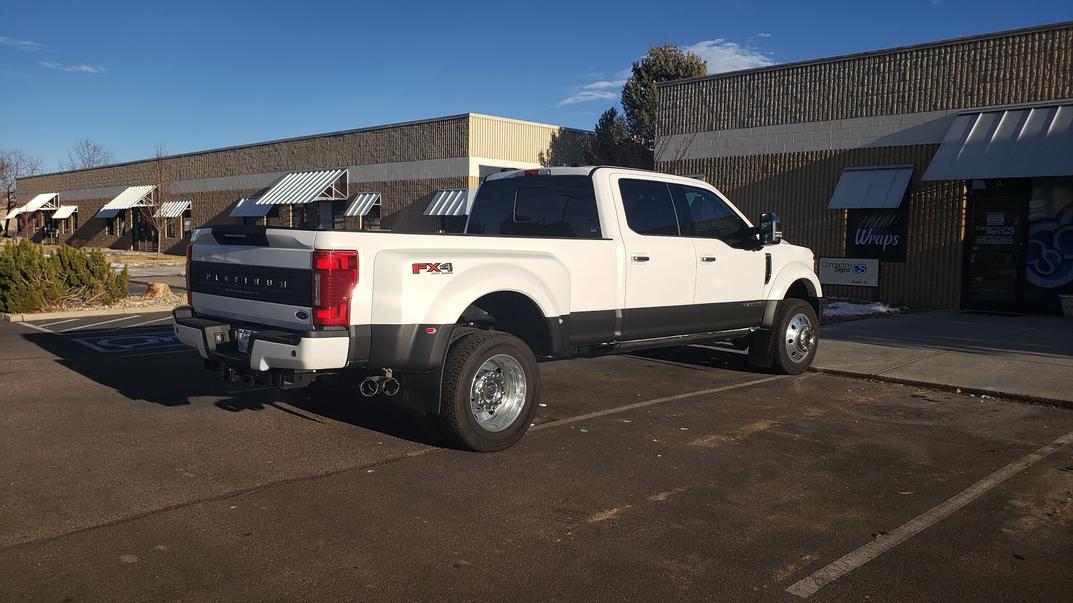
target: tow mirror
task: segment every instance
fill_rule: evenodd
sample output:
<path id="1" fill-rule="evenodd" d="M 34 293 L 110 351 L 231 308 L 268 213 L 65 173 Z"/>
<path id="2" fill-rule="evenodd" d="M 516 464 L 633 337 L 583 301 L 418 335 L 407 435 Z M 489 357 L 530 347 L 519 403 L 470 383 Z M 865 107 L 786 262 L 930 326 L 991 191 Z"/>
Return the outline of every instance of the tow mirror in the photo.
<path id="1" fill-rule="evenodd" d="M 781 220 L 777 214 L 773 212 L 766 212 L 761 216 L 759 224 L 759 233 L 761 245 L 765 246 L 779 244 L 782 240 L 782 231 Z"/>

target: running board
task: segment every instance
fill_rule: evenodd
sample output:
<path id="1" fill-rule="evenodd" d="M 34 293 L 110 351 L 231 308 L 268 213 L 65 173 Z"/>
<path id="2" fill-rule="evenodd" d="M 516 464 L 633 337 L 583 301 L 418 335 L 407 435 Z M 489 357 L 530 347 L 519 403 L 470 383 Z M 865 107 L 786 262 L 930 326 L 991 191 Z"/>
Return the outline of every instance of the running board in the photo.
<path id="1" fill-rule="evenodd" d="M 728 340 L 749 335 L 758 330 L 756 327 L 730 330 L 681 335 L 674 336 L 625 341 L 597 346 L 589 349 L 589 353 L 599 354 L 616 353 L 635 350 L 683 345 Z"/>

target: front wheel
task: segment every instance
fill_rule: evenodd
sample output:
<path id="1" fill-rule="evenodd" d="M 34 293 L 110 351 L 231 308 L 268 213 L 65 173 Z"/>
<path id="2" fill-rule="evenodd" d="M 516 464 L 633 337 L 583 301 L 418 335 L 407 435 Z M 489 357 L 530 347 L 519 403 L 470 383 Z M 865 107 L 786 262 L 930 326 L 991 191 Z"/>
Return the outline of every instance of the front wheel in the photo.
<path id="1" fill-rule="evenodd" d="M 517 442 L 527 431 L 534 414 L 539 393 L 539 373 L 535 356 L 527 345 L 515 336 L 497 331 L 481 331 L 467 334 L 453 342 L 444 364 L 441 394 L 440 425 L 447 436 L 460 447 L 483 452 L 503 450 Z"/>
<path id="2" fill-rule="evenodd" d="M 812 306 L 807 301 L 796 299 L 785 299 L 779 303 L 772 326 L 772 343 L 774 369 L 785 374 L 799 374 L 808 369 L 814 359 L 817 349 L 819 320 Z"/>

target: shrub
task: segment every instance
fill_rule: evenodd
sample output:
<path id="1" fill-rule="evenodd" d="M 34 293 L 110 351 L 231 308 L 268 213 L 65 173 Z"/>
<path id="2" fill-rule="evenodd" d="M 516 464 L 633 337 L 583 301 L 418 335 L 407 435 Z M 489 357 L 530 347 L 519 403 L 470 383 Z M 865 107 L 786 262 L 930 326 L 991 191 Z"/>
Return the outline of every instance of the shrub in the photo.
<path id="1" fill-rule="evenodd" d="M 111 267 L 104 254 L 98 250 L 80 250 L 64 245 L 51 256 L 46 256 L 40 247 L 27 240 L 5 246 L 0 252 L 0 312 L 28 312 L 45 309 L 92 304 L 109 304 L 126 296 L 129 274 L 126 268 L 117 274 Z"/>

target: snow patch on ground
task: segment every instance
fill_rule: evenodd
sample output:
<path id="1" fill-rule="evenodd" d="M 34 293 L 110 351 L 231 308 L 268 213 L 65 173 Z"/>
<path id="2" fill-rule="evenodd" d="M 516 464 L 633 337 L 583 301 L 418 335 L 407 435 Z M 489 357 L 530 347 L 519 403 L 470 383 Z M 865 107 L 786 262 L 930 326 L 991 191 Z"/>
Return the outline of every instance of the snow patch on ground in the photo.
<path id="1" fill-rule="evenodd" d="M 888 305 L 881 302 L 855 302 L 839 300 L 827 303 L 823 309 L 823 317 L 863 316 L 891 314 L 899 313 L 902 310 L 898 307 Z"/>

